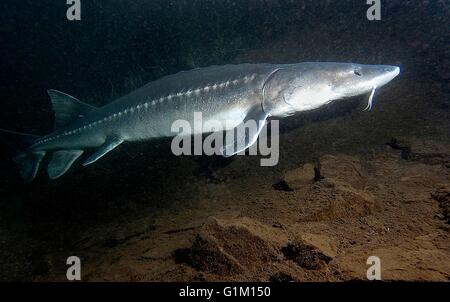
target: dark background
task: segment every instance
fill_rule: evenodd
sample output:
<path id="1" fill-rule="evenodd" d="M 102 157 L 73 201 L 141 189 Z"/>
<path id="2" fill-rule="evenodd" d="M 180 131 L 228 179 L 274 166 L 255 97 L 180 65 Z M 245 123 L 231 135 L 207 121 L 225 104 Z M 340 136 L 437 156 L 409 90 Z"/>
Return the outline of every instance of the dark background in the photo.
<path id="1" fill-rule="evenodd" d="M 134 1 L 116 0 L 105 1 L 93 0 L 82 1 L 82 20 L 70 22 L 66 19 L 67 6 L 64 1 L 4 0 L 0 5 L 2 13 L 0 45 L 2 83 L 0 92 L 3 108 L 0 114 L 1 127 L 21 129 L 45 133 L 52 129 L 51 112 L 46 90 L 52 88 L 61 90 L 89 102 L 103 104 L 146 82 L 180 70 L 209 65 L 236 62 L 250 50 L 264 49 L 289 33 L 311 31 L 315 36 L 301 37 L 286 47 L 298 49 L 295 57 L 285 57 L 281 48 L 264 60 L 272 62 L 327 61 L 357 61 L 363 63 L 409 63 L 404 61 L 420 55 L 419 64 L 405 66 L 405 72 L 441 80 L 448 80 L 448 42 L 448 5 L 441 1 L 382 1 L 382 22 L 369 22 L 365 17 L 368 6 L 362 1 L 306 1 L 284 0 L 217 1 L 209 0 L 180 1 L 138 0 Z M 260 62 L 254 56 L 244 61 Z"/>
<path id="2" fill-rule="evenodd" d="M 45 134 L 52 131 L 53 117 L 46 89 L 58 89 L 92 104 L 101 105 L 161 76 L 187 69 L 216 64 L 255 62 L 283 63 L 309 61 L 335 61 L 399 65 L 402 69 L 397 91 L 380 111 L 375 111 L 364 125 L 357 124 L 360 134 L 340 132 L 336 137 L 344 142 L 331 151 L 355 150 L 373 144 L 383 145 L 383 138 L 399 133 L 448 140 L 450 60 L 449 49 L 449 4 L 445 1 L 382 1 L 382 21 L 369 22 L 366 18 L 367 1 L 223 0 L 151 0 L 82 0 L 82 20 L 69 22 L 66 18 L 67 5 L 64 0 L 3 0 L 0 4 L 0 77 L 0 127 L 28 133 Z M 5 267 L 0 273 L 0 280 L 28 280 L 49 270 L 43 260 L 47 251 L 69 246 L 75 230 L 87 228 L 102 219 L 111 219 L 127 211 L 137 211 L 141 205 L 164 206 L 177 194 L 192 194 L 183 177 L 198 166 L 198 160 L 171 157 L 166 140 L 154 144 L 136 161 L 120 152 L 111 155 L 111 163 L 100 164 L 94 169 L 75 169 L 61 180 L 50 183 L 43 172 L 33 184 L 23 185 L 11 159 L 12 150 L 1 146 L 0 192 L 1 196 L 0 225 L 2 240 L 0 255 Z M 359 99 L 346 106 L 336 106 L 319 113 L 291 118 L 281 124 L 286 131 L 310 123 L 350 114 L 363 102 Z M 307 152 L 297 152 L 293 157 L 285 156 L 281 167 L 330 151 L 330 138 L 324 138 Z M 216 169 L 223 163 L 215 159 L 211 165 Z M 313 136 L 303 138 L 306 145 L 313 140 Z M 150 200 L 143 197 L 151 193 Z M 132 204 L 123 201 L 133 200 Z"/>

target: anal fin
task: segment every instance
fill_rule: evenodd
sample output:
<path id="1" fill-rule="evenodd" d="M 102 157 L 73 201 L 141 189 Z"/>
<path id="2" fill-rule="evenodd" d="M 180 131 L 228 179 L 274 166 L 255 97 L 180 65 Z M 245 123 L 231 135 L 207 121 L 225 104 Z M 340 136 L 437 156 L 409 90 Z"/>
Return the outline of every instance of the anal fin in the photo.
<path id="1" fill-rule="evenodd" d="M 96 161 L 112 150 L 114 149 L 122 143 L 124 142 L 124 140 L 120 138 L 114 137 L 106 140 L 104 144 L 95 152 L 87 158 L 83 165 L 84 166 L 88 165 Z"/>
<path id="2" fill-rule="evenodd" d="M 48 165 L 47 171 L 50 179 L 55 179 L 60 177 L 67 172 L 74 162 L 78 158 L 83 154 L 83 150 L 61 150 L 53 153 L 52 157 Z"/>

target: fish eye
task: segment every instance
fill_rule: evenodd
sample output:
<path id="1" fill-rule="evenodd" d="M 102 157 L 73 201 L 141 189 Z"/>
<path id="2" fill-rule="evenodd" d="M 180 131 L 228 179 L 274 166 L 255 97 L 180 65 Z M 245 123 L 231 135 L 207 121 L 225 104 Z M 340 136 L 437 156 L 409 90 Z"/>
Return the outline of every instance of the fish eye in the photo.
<path id="1" fill-rule="evenodd" d="M 358 76 L 361 76 L 361 74 L 358 70 L 354 70 L 354 74 Z"/>

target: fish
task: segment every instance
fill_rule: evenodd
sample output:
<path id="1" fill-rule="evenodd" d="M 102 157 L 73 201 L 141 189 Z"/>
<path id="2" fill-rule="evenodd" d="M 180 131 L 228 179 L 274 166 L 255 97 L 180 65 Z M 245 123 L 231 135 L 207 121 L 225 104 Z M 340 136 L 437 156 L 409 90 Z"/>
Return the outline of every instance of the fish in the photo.
<path id="1" fill-rule="evenodd" d="M 54 131 L 47 135 L 38 136 L 1 129 L 0 133 L 5 137 L 11 138 L 18 150 L 15 160 L 22 178 L 28 183 L 36 177 L 41 162 L 47 154 L 51 155 L 47 168 L 49 179 L 57 179 L 66 173 L 77 159 L 81 157 L 86 151 L 94 149 L 83 161 L 84 166 L 92 164 L 125 142 L 145 141 L 161 137 L 174 137 L 171 124 L 178 119 L 195 123 L 195 112 L 201 112 L 205 124 L 215 121 L 223 124 L 223 131 L 231 131 L 250 120 L 266 122 L 268 118 L 281 118 L 301 112 L 319 108 L 333 101 L 371 92 L 367 109 L 371 109 L 375 91 L 395 78 L 400 72 L 400 67 L 389 65 L 367 65 L 352 63 L 320 62 L 306 62 L 290 64 L 245 64 L 214 66 L 193 69 L 166 76 L 151 82 L 101 107 L 96 107 L 78 100 L 74 97 L 54 89 L 48 90 L 55 117 Z M 252 133 L 237 134 L 232 143 L 221 146 L 221 156 L 232 156 L 250 147 L 257 139 L 265 123 L 258 123 L 258 129 Z M 193 131 L 195 135 L 209 131 L 205 126 Z"/>

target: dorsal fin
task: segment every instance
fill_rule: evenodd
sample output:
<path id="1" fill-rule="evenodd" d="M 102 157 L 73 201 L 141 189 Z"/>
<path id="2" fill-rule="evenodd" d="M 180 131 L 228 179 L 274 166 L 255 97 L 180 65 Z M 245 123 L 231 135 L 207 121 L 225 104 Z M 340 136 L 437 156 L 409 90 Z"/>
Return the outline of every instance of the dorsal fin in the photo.
<path id="1" fill-rule="evenodd" d="M 55 113 L 55 129 L 59 129 L 67 125 L 77 119 L 82 117 L 91 111 L 96 109 L 96 107 L 90 105 L 82 102 L 75 98 L 69 95 L 59 91 L 51 89 L 47 91 L 51 99 L 53 109 Z"/>

